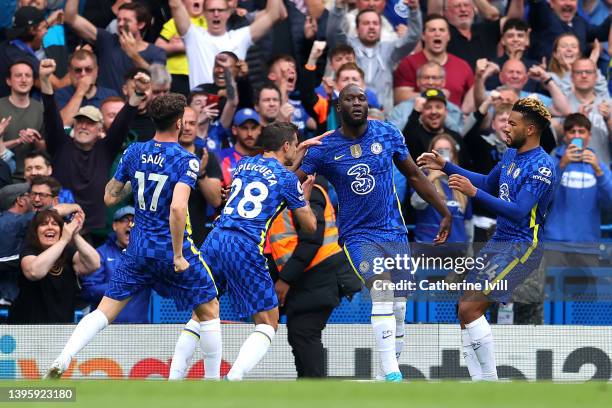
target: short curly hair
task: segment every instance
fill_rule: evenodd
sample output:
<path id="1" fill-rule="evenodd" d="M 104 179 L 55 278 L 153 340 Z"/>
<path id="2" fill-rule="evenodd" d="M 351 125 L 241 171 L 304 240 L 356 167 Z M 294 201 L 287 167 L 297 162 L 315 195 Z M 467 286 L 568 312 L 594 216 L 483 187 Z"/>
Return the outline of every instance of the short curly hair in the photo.
<path id="1" fill-rule="evenodd" d="M 158 131 L 167 131 L 171 129 L 173 124 L 183 116 L 184 110 L 187 105 L 185 96 L 175 93 L 168 93 L 157 98 L 150 104 L 149 111 L 150 115 Z"/>
<path id="2" fill-rule="evenodd" d="M 521 113 L 524 119 L 534 124 L 540 132 L 549 127 L 552 116 L 550 112 L 546 107 L 539 99 L 531 97 L 526 97 L 518 100 L 513 106 L 512 110 Z"/>

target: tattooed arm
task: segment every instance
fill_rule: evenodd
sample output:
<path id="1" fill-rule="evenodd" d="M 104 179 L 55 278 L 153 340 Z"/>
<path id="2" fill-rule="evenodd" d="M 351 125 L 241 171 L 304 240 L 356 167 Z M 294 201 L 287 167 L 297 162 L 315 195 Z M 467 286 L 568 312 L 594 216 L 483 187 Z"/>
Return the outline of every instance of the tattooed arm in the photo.
<path id="1" fill-rule="evenodd" d="M 107 184 L 105 188 L 104 201 L 106 206 L 110 207 L 119 203 L 125 199 L 132 191 L 130 182 L 123 183 L 114 178 L 112 178 Z"/>

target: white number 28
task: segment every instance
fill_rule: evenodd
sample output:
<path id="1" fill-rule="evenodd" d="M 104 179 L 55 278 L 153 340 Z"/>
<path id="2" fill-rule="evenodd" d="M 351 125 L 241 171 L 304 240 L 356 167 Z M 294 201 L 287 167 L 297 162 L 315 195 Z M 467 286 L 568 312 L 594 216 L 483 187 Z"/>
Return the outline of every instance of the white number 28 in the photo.
<path id="1" fill-rule="evenodd" d="M 267 198 L 269 191 L 264 183 L 258 181 L 249 183 L 245 186 L 242 199 L 238 202 L 237 209 L 239 215 L 244 218 L 251 219 L 256 217 L 261 213 L 263 201 Z M 235 209 L 230 205 L 242 188 L 243 183 L 241 179 L 237 178 L 233 180 L 231 187 L 231 194 L 224 209 L 224 213 L 229 215 L 233 213 Z M 253 208 L 247 211 L 246 207 L 247 203 L 252 203 Z M 255 190 L 259 192 L 257 195 L 252 195 Z"/>

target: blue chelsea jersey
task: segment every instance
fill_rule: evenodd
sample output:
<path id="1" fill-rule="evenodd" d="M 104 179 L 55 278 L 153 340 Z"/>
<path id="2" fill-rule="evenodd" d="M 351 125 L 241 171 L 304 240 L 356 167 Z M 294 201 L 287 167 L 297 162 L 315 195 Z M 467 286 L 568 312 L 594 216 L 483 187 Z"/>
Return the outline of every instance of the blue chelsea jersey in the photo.
<path id="1" fill-rule="evenodd" d="M 394 242 L 398 235 L 404 236 L 407 232 L 401 212 L 400 202 L 396 193 L 393 178 L 393 158 L 403 161 L 409 157 L 409 152 L 402 134 L 396 127 L 385 121 L 368 121 L 367 131 L 357 139 L 348 138 L 341 133 L 339 129 L 322 139 L 322 144 L 310 147 L 302 163 L 301 170 L 307 174 L 321 173 L 334 187 L 338 195 L 339 208 L 338 213 L 339 241 L 342 245 L 347 239 L 361 239 L 380 242 L 387 240 Z"/>
<path id="2" fill-rule="evenodd" d="M 498 183 L 498 198 L 510 202 L 515 202 L 520 191 L 525 189 L 539 199 L 529 212 L 529 216 L 517 222 L 498 215 L 497 222 L 497 228 L 492 240 L 497 241 L 537 242 L 542 232 L 542 225 L 545 219 L 546 213 L 552 198 L 556 177 L 555 166 L 553 160 L 540 146 L 520 154 L 515 149 L 508 149 L 498 164 L 500 172 Z"/>
<path id="3" fill-rule="evenodd" d="M 215 223 L 215 227 L 243 232 L 247 237 L 262 247 L 266 233 L 271 222 L 280 211 L 286 206 L 292 210 L 307 206 L 300 183 L 296 175 L 288 170 L 276 158 L 266 158 L 261 155 L 246 157 L 239 161 L 233 173 L 230 195 L 226 204 L 220 216 Z"/>
<path id="4" fill-rule="evenodd" d="M 134 143 L 127 148 L 122 157 L 115 174 L 115 179 L 124 183 L 131 182 L 135 205 L 134 227 L 131 232 L 127 252 L 132 255 L 165 260 L 172 262 L 173 258 L 172 241 L 169 222 L 170 210 L 174 189 L 177 183 L 184 183 L 194 188 L 200 168 L 200 162 L 198 158 L 181 147 L 178 143 L 150 140 L 143 143 Z M 187 224 L 184 236 L 184 250 L 190 250 L 194 248 L 190 236 L 190 228 L 189 217 L 187 217 Z"/>

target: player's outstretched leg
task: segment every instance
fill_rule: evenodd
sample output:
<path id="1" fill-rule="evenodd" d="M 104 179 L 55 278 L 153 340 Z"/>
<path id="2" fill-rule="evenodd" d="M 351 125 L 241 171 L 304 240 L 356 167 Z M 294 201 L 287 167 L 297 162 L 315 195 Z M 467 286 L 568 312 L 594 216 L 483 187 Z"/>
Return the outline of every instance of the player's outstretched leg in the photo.
<path id="1" fill-rule="evenodd" d="M 244 342 L 234 363 L 227 375 L 227 379 L 231 381 L 240 381 L 261 360 L 268 350 L 271 344 L 278 326 L 279 311 L 277 307 L 268 311 L 256 313 L 253 318 L 256 325 L 255 330 Z"/>
<path id="2" fill-rule="evenodd" d="M 372 302 L 371 322 L 375 340 L 376 347 L 378 351 L 381 363 L 382 370 L 384 373 L 386 381 L 397 382 L 401 381 L 402 377 L 396 357 L 395 341 L 396 327 L 396 322 L 393 307 L 393 292 L 390 279 L 385 279 L 384 274 L 377 276 L 378 281 L 375 285 L 373 280 L 369 286 Z"/>
<path id="3" fill-rule="evenodd" d="M 169 380 L 179 380 L 184 378 L 187 372 L 187 369 L 195 352 L 197 345 L 200 340 L 200 323 L 195 315 L 186 324 L 182 330 L 175 346 L 169 373 Z"/>
<path id="4" fill-rule="evenodd" d="M 462 327 L 466 331 L 462 331 L 462 344 L 465 360 L 473 380 L 495 381 L 498 379 L 495 358 L 494 343 L 491 328 L 484 315 L 489 303 L 488 299 L 481 293 L 471 292 L 466 294 L 460 299 L 458 310 L 459 317 Z M 474 361 L 474 356 L 480 365 L 480 372 Z M 471 347 L 471 351 L 466 346 L 468 342 L 468 336 Z"/>
<path id="5" fill-rule="evenodd" d="M 104 329 L 109 323 L 113 321 L 127 303 L 130 298 L 125 299 L 120 301 L 108 298 L 105 295 L 95 311 L 87 315 L 80 321 L 60 354 L 48 369 L 44 377 L 46 379 L 59 379 L 68 368 L 73 357 L 89 343 L 94 337 L 98 333 Z"/>

